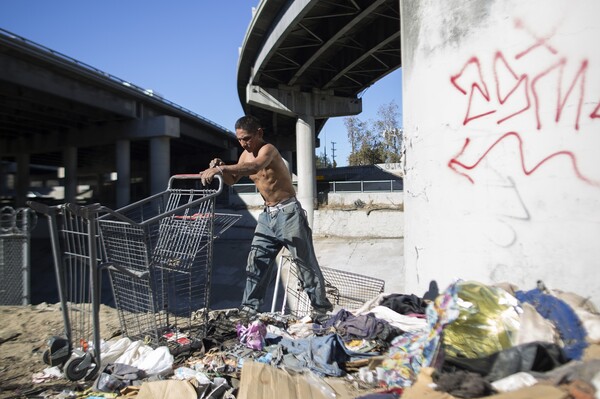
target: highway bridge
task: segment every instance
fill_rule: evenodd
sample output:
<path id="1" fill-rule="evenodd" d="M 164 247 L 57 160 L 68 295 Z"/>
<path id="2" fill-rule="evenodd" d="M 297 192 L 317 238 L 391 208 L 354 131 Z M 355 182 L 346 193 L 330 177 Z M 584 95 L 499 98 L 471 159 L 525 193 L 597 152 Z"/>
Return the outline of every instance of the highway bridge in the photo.
<path id="1" fill-rule="evenodd" d="M 215 153 L 232 163 L 237 159 L 239 148 L 234 133 L 148 90 L 9 32 L 0 29 L 0 161 L 0 191 L 7 192 L 8 166 L 14 166 L 16 205 L 24 205 L 33 172 L 40 166 L 64 170 L 65 201 L 74 201 L 78 184 L 90 184 L 96 188 L 102 203 L 120 206 L 164 189 L 169 175 L 201 169 Z M 359 114 L 362 109 L 361 92 L 400 66 L 400 17 L 398 0 L 261 0 L 255 9 L 240 50 L 237 79 L 239 99 L 246 113 L 258 116 L 265 125 L 266 138 L 278 146 L 298 177 L 299 196 L 308 212 L 311 223 L 316 191 L 314 154 L 320 131 L 329 117 Z"/>

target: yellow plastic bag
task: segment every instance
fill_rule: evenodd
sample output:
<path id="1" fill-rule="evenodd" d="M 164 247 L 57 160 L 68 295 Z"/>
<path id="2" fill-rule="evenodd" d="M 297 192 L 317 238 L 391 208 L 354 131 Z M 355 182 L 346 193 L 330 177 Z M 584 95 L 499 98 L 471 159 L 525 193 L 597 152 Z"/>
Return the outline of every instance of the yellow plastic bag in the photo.
<path id="1" fill-rule="evenodd" d="M 488 286 L 477 282 L 470 281 L 466 282 L 459 282 L 457 291 L 459 312 L 459 317 L 443 329 L 443 341 L 444 351 L 448 354 L 455 357 L 478 358 L 487 356 L 499 351 L 515 346 L 517 342 L 520 324 L 518 303 L 517 299 L 506 291 L 498 287 Z"/>

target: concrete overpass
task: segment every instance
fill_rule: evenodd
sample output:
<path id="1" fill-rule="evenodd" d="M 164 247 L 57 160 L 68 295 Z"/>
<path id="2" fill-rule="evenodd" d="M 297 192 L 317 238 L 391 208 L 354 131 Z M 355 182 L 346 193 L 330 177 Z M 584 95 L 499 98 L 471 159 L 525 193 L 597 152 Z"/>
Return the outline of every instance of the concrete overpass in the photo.
<path id="1" fill-rule="evenodd" d="M 279 148 L 283 155 L 292 165 L 298 176 L 298 195 L 309 216 L 310 224 L 316 198 L 315 149 L 318 145 L 318 135 L 328 118 L 359 114 L 362 109 L 360 94 L 375 82 L 401 66 L 399 0 L 349 0 L 331 1 L 309 0 L 262 0 L 256 8 L 242 45 L 238 65 L 238 94 L 245 112 L 260 117 L 265 127 L 265 137 Z"/>
<path id="2" fill-rule="evenodd" d="M 171 174 L 201 170 L 216 153 L 228 158 L 236 158 L 238 145 L 233 132 L 167 100 L 151 90 L 142 88 L 62 54 L 0 29 L 0 160 L 3 167 L 0 176 L 0 194 L 8 192 L 8 165 L 16 165 L 16 177 L 13 181 L 17 207 L 24 205 L 35 165 L 64 167 L 65 201 L 75 201 L 77 184 L 91 184 L 99 196 L 95 198 L 103 203 L 120 206 L 164 189 Z M 114 182 L 109 178 L 110 172 L 117 172 L 118 179 Z M 44 178 L 48 181 L 59 180 L 54 173 Z"/>

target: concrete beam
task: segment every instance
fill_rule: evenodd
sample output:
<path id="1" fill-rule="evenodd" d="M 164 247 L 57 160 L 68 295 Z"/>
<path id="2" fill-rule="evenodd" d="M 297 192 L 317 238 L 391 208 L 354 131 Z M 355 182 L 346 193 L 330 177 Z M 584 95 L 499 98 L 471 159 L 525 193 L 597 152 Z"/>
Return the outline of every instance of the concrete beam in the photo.
<path id="1" fill-rule="evenodd" d="M 302 92 L 294 88 L 264 88 L 254 85 L 247 85 L 247 98 L 248 104 L 272 111 L 281 114 L 293 117 L 300 115 L 310 115 L 317 119 L 342 116 L 356 115 L 362 112 L 362 99 L 336 96 L 328 92 L 316 91 L 310 92 Z"/>
<path id="2" fill-rule="evenodd" d="M 74 101 L 115 113 L 127 117 L 135 117 L 136 109 L 136 101 L 131 98 L 127 98 L 95 85 L 87 84 L 80 80 L 74 79 L 64 74 L 59 74 L 46 67 L 21 60 L 0 52 L 0 79 L 29 88 L 48 93 Z"/>

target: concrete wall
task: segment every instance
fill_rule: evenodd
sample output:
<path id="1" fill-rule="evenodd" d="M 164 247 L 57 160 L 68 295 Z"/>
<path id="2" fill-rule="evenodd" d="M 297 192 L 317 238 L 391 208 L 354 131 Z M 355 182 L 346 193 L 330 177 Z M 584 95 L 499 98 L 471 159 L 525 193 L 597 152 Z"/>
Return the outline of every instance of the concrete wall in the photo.
<path id="1" fill-rule="evenodd" d="M 404 228 L 404 212 L 392 209 L 354 210 L 315 210 L 313 232 L 314 238 L 323 237 L 350 238 L 361 238 L 366 240 L 371 238 L 392 239 L 403 238 Z M 242 214 L 242 218 L 226 233 L 228 238 L 241 239 L 251 236 L 257 223 L 258 217 L 262 210 L 255 208 L 246 210 L 233 212 L 227 209 L 220 210 L 217 212 Z"/>
<path id="2" fill-rule="evenodd" d="M 533 289 L 540 278 L 548 287 L 579 293 L 600 306 L 600 278 L 597 269 L 600 258 L 600 48 L 600 2 L 596 0 L 473 0 L 400 0 L 402 17 L 403 108 L 406 151 L 405 200 L 405 279 L 407 292 L 423 292 L 434 279 L 442 289 L 456 278 L 477 280 L 486 283 L 509 281 L 524 289 Z"/>
<path id="3" fill-rule="evenodd" d="M 398 191 L 393 192 L 349 192 L 327 193 L 327 205 L 335 207 L 356 207 L 356 203 L 360 201 L 364 204 L 369 206 L 402 208 L 404 200 L 404 192 Z M 258 194 L 254 194 L 246 193 L 237 195 L 230 192 L 229 201 L 230 206 L 261 207 L 264 205 L 264 199 Z"/>

